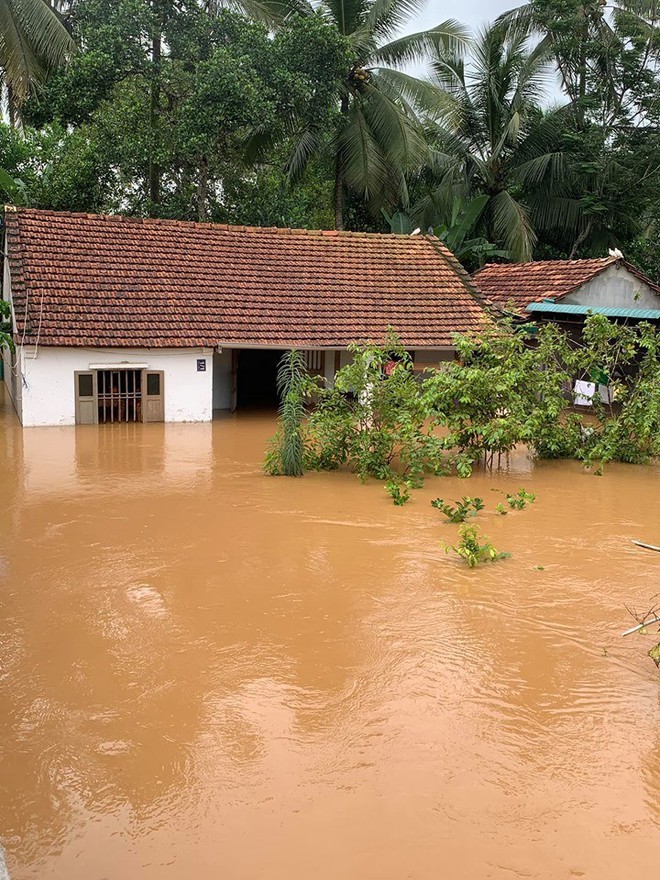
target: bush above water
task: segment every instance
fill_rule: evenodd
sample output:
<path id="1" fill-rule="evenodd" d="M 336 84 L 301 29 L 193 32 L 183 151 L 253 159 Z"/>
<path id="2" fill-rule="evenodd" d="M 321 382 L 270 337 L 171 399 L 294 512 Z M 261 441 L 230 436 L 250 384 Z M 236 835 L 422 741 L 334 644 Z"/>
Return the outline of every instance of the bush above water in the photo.
<path id="1" fill-rule="evenodd" d="M 284 441 L 301 443 L 304 469 L 327 470 L 347 467 L 365 479 L 371 477 L 412 488 L 422 485 L 426 473 L 468 476 L 477 460 L 491 466 L 520 443 L 542 458 L 576 458 L 589 466 L 614 461 L 644 463 L 660 455 L 660 350 L 656 330 L 646 323 L 631 327 L 611 323 L 603 316 L 588 316 L 585 322 L 582 343 L 573 342 L 553 324 L 542 325 L 532 337 L 526 326 L 517 330 L 505 324 L 476 338 L 456 336 L 457 360 L 417 376 L 410 356 L 392 336 L 384 346 L 352 346 L 353 362 L 337 372 L 332 389 L 321 380 L 297 376 L 292 400 L 282 410 L 282 431 L 274 440 L 265 468 L 270 472 L 282 472 Z M 578 413 L 571 408 L 573 383 L 577 380 L 597 382 L 610 390 L 601 397 L 597 389 L 591 406 Z M 403 494 L 389 489 L 392 498 L 401 503 Z M 305 413 L 301 398 L 314 405 Z"/>

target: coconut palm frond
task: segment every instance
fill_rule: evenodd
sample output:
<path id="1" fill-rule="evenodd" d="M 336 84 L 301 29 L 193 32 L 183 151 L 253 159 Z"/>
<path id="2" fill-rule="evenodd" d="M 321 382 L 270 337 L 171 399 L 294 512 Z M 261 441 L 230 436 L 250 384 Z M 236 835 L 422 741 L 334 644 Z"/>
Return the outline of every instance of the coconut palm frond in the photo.
<path id="1" fill-rule="evenodd" d="M 548 197 L 544 192 L 528 198 L 527 205 L 530 215 L 537 229 L 552 230 L 559 230 L 575 237 L 584 221 L 584 217 L 580 200 L 568 197 Z"/>
<path id="2" fill-rule="evenodd" d="M 530 3 L 526 3 L 520 6 L 503 13 L 495 19 L 495 25 L 504 27 L 509 31 L 519 31 L 529 35 L 540 32 L 541 29 L 538 22 L 538 17 L 534 5 Z"/>
<path id="3" fill-rule="evenodd" d="M 413 62 L 425 61 L 432 53 L 438 52 L 459 54 L 466 49 L 469 41 L 468 31 L 462 25 L 453 20 L 448 20 L 428 30 L 404 36 L 394 40 L 376 49 L 373 55 L 373 62 L 378 65 L 389 65 L 400 66 Z"/>
<path id="4" fill-rule="evenodd" d="M 566 177 L 567 168 L 566 155 L 560 151 L 552 153 L 546 153 L 519 164 L 512 171 L 512 175 L 522 186 L 530 189 L 539 185 L 545 181 L 550 183 L 554 182 L 563 183 Z"/>
<path id="5" fill-rule="evenodd" d="M 492 197 L 488 206 L 488 210 L 491 216 L 493 229 L 498 241 L 502 242 L 506 249 L 515 261 L 524 262 L 531 260 L 533 247 L 536 237 L 528 210 L 514 198 L 510 192 L 503 190 Z"/>
<path id="6" fill-rule="evenodd" d="M 323 0 L 322 7 L 342 35 L 347 36 L 355 32 L 360 30 L 364 23 L 368 9 L 368 4 L 367 0 Z"/>
<path id="7" fill-rule="evenodd" d="M 384 154 L 385 144 L 389 160 L 398 168 L 407 170 L 415 168 L 422 164 L 428 156 L 428 147 L 419 124 L 404 113 L 396 102 L 382 89 L 378 88 L 378 80 L 369 85 L 361 102 L 361 109 L 375 138 L 381 146 Z"/>
<path id="8" fill-rule="evenodd" d="M 363 196 L 367 200 L 373 199 L 377 194 L 387 188 L 391 172 L 386 156 L 378 139 L 370 127 L 361 105 L 354 104 L 351 110 L 349 121 L 339 135 L 338 144 L 341 166 L 346 182 Z"/>
<path id="9" fill-rule="evenodd" d="M 15 98 L 20 101 L 26 98 L 35 84 L 44 80 L 50 70 L 64 63 L 74 50 L 75 44 L 56 11 L 43 0 L 0 0 L 0 66 L 3 70 L 6 82 L 11 88 Z"/>
<path id="10" fill-rule="evenodd" d="M 290 154 L 286 160 L 285 171 L 288 180 L 292 183 L 300 179 L 304 173 L 311 159 L 321 151 L 326 138 L 324 130 L 308 125 L 299 135 Z"/>
<path id="11" fill-rule="evenodd" d="M 451 96 L 442 88 L 430 81 L 420 79 L 402 71 L 389 68 L 377 67 L 372 72 L 372 76 L 376 81 L 379 89 L 385 93 L 393 100 L 402 100 L 409 104 L 418 111 L 422 111 L 426 117 L 433 119 L 443 116 L 454 109 L 454 103 Z"/>
<path id="12" fill-rule="evenodd" d="M 306 0 L 205 0 L 205 9 L 211 14 L 217 14 L 224 9 L 230 9 L 244 14 L 251 19 L 273 25 L 281 24 L 291 14 L 306 15 L 313 14 L 315 8 Z"/>

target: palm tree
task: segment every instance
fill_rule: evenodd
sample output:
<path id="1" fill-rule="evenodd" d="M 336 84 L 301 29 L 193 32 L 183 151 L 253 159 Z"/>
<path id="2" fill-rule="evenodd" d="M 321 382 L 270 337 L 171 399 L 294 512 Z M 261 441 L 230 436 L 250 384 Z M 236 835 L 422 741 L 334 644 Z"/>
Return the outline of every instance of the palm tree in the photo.
<path id="1" fill-rule="evenodd" d="M 10 111 L 26 98 L 36 83 L 44 81 L 49 71 L 63 63 L 74 49 L 74 43 L 58 11 L 45 0 L 0 0 L 0 67 L 2 79 L 8 90 L 10 101 Z"/>
<path id="2" fill-rule="evenodd" d="M 564 109 L 543 112 L 539 107 L 552 73 L 546 42 L 528 50 L 528 31 L 496 22 L 477 36 L 467 68 L 462 58 L 438 51 L 432 63 L 436 83 L 447 89 L 452 99 L 450 108 L 438 119 L 429 121 L 429 129 L 435 132 L 437 150 L 436 161 L 442 172 L 441 187 L 447 188 L 450 181 L 452 197 L 475 192 L 490 196 L 482 217 L 488 236 L 506 249 L 514 260 L 530 260 L 536 237 L 535 229 L 575 226 L 580 222 L 578 201 L 569 197 L 569 171 L 562 145 Z"/>
<path id="3" fill-rule="evenodd" d="M 290 0 L 289 7 L 294 14 L 318 14 L 335 26 L 347 41 L 350 57 L 345 76 L 337 85 L 337 122 L 330 139 L 324 127 L 310 124 L 295 133 L 294 146 L 287 165 L 290 181 L 299 178 L 313 156 L 329 152 L 334 170 L 334 208 L 336 229 L 343 229 L 346 191 L 350 189 L 375 207 L 407 203 L 405 173 L 423 164 L 428 155 L 428 146 L 415 112 L 416 108 L 436 109 L 444 94 L 436 85 L 419 79 L 401 69 L 410 62 L 422 60 L 435 51 L 459 53 L 467 39 L 462 27 L 450 19 L 429 30 L 404 36 L 396 36 L 419 7 L 420 0 Z"/>

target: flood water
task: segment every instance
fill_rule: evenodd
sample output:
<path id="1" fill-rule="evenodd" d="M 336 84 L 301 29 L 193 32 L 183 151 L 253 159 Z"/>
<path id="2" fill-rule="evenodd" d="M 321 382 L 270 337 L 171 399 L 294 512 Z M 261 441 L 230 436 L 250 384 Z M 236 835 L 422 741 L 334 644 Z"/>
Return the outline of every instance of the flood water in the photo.
<path id="1" fill-rule="evenodd" d="M 269 417 L 229 416 L 208 425 L 125 425 L 21 430 L 6 410 L 0 433 L 0 476 L 5 515 L 0 537 L 0 834 L 12 880 L 153 880 L 163 878 L 267 880 L 465 880 L 584 877 L 605 880 L 656 876 L 660 851 L 660 676 L 647 655 L 651 636 L 618 637 L 633 622 L 623 605 L 647 607 L 660 588 L 660 554 L 635 548 L 631 538 L 660 544 L 660 469 L 611 465 L 599 479 L 572 463 L 533 463 L 521 452 L 503 472 L 466 480 L 434 479 L 403 508 L 393 507 L 381 486 L 339 473 L 288 479 L 262 476 L 259 463 L 274 422 Z M 452 500 L 466 494 L 483 496 L 487 508 L 476 521 L 499 549 L 513 553 L 507 560 L 471 571 L 445 555 L 441 546 L 457 534 L 429 504 L 438 495 Z M 502 493 L 523 487 L 539 495 L 531 508 L 501 518 L 492 512 Z"/>

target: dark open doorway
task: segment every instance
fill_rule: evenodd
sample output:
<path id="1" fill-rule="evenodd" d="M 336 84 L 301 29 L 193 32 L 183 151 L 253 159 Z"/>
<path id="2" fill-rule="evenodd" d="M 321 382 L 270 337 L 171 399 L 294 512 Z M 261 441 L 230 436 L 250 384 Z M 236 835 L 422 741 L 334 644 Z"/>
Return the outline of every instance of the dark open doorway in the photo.
<path id="1" fill-rule="evenodd" d="M 254 409 L 277 408 L 278 402 L 276 383 L 277 366 L 283 352 L 279 350 L 255 350 L 243 349 L 238 351 L 237 378 L 237 405 L 239 409 Z"/>

